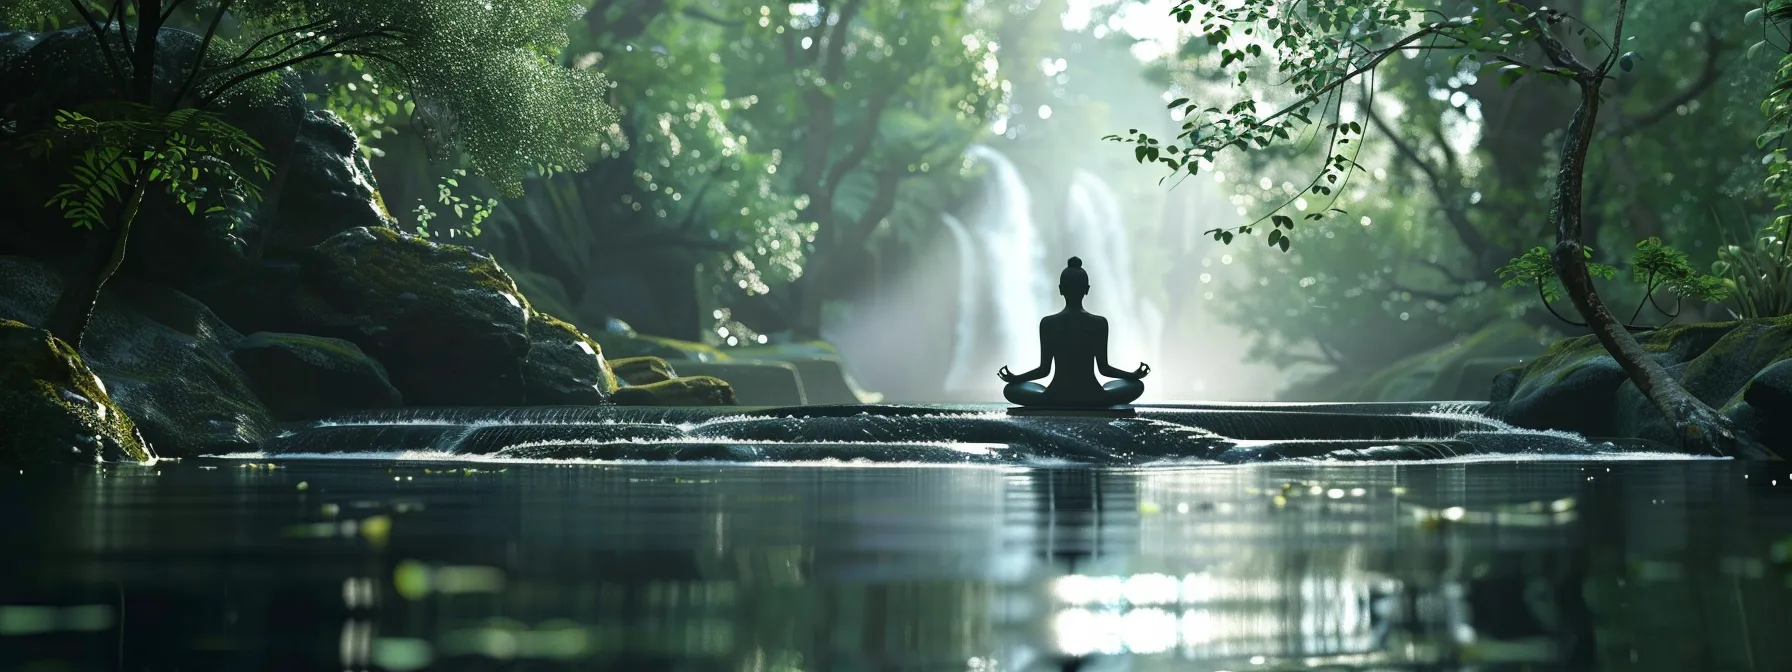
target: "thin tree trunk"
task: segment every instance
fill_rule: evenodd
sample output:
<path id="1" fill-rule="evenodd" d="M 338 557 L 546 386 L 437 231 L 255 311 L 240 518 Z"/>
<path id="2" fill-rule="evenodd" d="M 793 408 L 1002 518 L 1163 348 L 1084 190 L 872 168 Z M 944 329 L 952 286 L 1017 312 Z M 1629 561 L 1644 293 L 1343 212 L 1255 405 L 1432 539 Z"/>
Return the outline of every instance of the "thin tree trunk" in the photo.
<path id="1" fill-rule="evenodd" d="M 147 191 L 149 181 L 146 173 L 139 171 L 133 181 L 133 188 L 128 200 L 122 206 L 110 232 L 91 231 L 86 255 L 65 279 L 62 289 L 45 324 L 46 330 L 79 351 L 103 286 L 116 272 L 124 260 L 131 227 Z"/>
<path id="2" fill-rule="evenodd" d="M 1778 459 L 1773 453 L 1735 433 L 1728 420 L 1687 392 L 1636 340 L 1614 316 L 1595 290 L 1583 246 L 1582 198 L 1585 164 L 1600 104 L 1599 91 L 1605 72 L 1595 71 L 1576 77 L 1582 98 L 1564 139 L 1551 218 L 1556 224 L 1556 245 L 1552 257 L 1567 294 L 1604 348 L 1613 356 L 1636 386 L 1677 430 L 1684 448 L 1736 457 Z"/>

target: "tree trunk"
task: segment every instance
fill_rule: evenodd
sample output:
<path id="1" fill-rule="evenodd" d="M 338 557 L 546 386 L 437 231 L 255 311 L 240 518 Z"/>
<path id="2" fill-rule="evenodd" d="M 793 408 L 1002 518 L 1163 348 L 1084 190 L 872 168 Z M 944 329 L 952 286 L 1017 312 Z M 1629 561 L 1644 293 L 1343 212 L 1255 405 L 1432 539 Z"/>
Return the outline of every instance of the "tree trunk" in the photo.
<path id="1" fill-rule="evenodd" d="M 83 258 L 64 279 L 63 287 L 45 323 L 45 329 L 78 351 L 103 287 L 121 265 L 125 255 L 131 226 L 145 196 L 149 182 L 145 173 L 140 172 L 134 177 L 132 192 L 120 209 L 119 214 L 110 231 L 91 231 Z"/>
<path id="2" fill-rule="evenodd" d="M 1599 91 L 1605 73 L 1596 71 L 1576 77 L 1581 100 L 1564 139 L 1551 216 L 1556 228 L 1556 244 L 1552 257 L 1567 294 L 1605 349 L 1612 355 L 1637 387 L 1678 431 L 1683 448 L 1735 457 L 1778 460 L 1776 455 L 1735 432 L 1728 420 L 1690 394 L 1641 346 L 1598 296 L 1588 266 L 1582 236 L 1582 197 L 1585 163 L 1600 104 Z"/>

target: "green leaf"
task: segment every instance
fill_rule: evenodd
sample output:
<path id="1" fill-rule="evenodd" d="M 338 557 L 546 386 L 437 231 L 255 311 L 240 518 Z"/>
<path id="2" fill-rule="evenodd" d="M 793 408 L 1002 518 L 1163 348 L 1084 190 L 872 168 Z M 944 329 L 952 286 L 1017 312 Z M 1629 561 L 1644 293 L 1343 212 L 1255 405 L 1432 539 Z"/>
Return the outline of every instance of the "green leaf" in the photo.
<path id="1" fill-rule="evenodd" d="M 1189 98 L 1183 97 L 1185 98 L 1177 98 L 1168 104 L 1167 109 L 1173 109 L 1179 106 L 1181 106 L 1189 102 Z"/>

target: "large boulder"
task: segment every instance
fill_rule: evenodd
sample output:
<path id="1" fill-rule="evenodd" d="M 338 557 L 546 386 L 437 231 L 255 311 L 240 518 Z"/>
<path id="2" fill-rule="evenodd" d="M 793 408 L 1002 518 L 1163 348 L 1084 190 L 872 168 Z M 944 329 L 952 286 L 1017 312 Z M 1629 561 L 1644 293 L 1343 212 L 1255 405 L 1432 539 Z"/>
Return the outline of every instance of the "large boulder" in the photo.
<path id="1" fill-rule="evenodd" d="M 87 365 L 102 378 L 114 401 L 129 414 L 143 434 L 165 458 L 253 450 L 271 431 L 271 417 L 245 382 L 246 375 L 228 355 L 242 337 L 199 302 L 179 292 L 147 283 L 111 282 L 97 304 L 80 352 Z M 0 317 L 40 326 L 61 289 L 61 278 L 42 261 L 0 256 Z"/>
<path id="2" fill-rule="evenodd" d="M 402 395 L 389 381 L 382 365 L 367 356 L 353 343 L 338 339 L 296 334 L 258 332 L 240 340 L 230 352 L 231 359 L 246 372 L 251 387 L 276 418 L 283 420 L 314 419 L 356 410 L 395 408 L 403 405 Z"/>
<path id="3" fill-rule="evenodd" d="M 304 113 L 293 148 L 287 175 L 278 195 L 277 207 L 271 230 L 266 232 L 264 255 L 283 258 L 317 245 L 335 234 L 361 227 L 390 229 L 391 221 L 358 138 L 345 122 L 329 110 L 311 110 Z"/>
<path id="4" fill-rule="evenodd" d="M 61 463 L 90 464 L 102 461 L 149 460 L 155 456 L 128 416 L 113 402 L 104 384 L 66 343 L 41 330 L 16 321 L 0 320 L 0 428 L 0 464 L 38 464 Z"/>
<path id="5" fill-rule="evenodd" d="M 465 247 L 440 244 L 382 227 L 361 227 L 337 233 L 289 262 L 269 263 L 231 286 L 215 288 L 203 298 L 240 330 L 311 334 L 350 341 L 383 365 L 391 381 L 410 406 L 512 406 L 526 403 L 524 364 L 530 348 L 530 309 L 511 280 L 491 257 Z"/>
<path id="6" fill-rule="evenodd" d="M 530 345 L 524 365 L 525 395 L 529 405 L 588 405 L 604 403 L 618 387 L 618 380 L 604 358 L 601 346 L 574 326 L 545 314 L 534 313 L 528 325 Z"/>
<path id="7" fill-rule="evenodd" d="M 1636 336 L 1639 342 L 1693 397 L 1718 410 L 1761 439 L 1792 436 L 1792 366 L 1783 363 L 1792 358 L 1792 317 L 1729 322 L 1678 325 Z M 1590 335 L 1558 342 L 1543 356 L 1522 367 L 1506 370 L 1496 379 L 1489 411 L 1520 427 L 1571 431 L 1590 436 L 1636 438 L 1671 444 L 1678 441 L 1678 435 L 1596 339 Z"/>

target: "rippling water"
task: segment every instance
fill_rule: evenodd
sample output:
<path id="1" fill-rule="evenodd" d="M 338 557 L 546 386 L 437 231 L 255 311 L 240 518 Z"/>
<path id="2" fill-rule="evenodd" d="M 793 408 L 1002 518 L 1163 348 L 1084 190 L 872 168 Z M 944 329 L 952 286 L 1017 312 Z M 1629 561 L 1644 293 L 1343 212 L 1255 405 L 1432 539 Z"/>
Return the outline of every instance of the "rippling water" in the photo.
<path id="1" fill-rule="evenodd" d="M 258 461 L 203 459 L 145 467 L 0 475 L 0 669 L 70 670 L 457 669 L 765 670 L 978 670 L 1537 669 L 1791 670 L 1792 484 L 1785 467 L 1710 460 L 1667 462 L 1495 462 L 1436 465 L 1276 465 L 1106 471 L 1079 468 L 649 465 L 333 460 Z"/>

